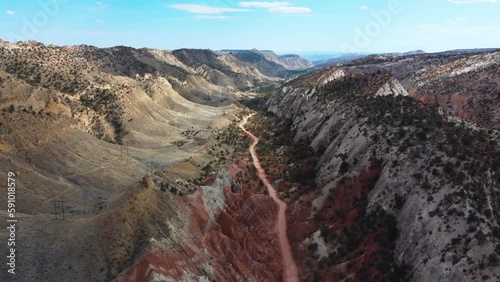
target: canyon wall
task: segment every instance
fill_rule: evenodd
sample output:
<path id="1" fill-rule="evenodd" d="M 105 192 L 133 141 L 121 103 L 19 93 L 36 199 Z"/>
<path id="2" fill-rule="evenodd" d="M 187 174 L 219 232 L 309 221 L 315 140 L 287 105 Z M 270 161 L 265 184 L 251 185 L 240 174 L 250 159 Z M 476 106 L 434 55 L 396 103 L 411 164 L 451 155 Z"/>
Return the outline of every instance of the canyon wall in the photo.
<path id="1" fill-rule="evenodd" d="M 295 238 L 296 256 L 305 256 L 298 250 L 306 250 L 314 243 L 312 255 L 321 264 L 316 272 L 339 281 L 346 277 L 359 281 L 383 281 L 406 278 L 412 281 L 480 281 L 489 277 L 499 280 L 499 267 L 497 262 L 499 235 L 499 168 L 490 164 L 498 162 L 498 145 L 485 131 L 468 129 L 464 126 L 447 121 L 435 108 L 427 107 L 410 97 L 390 95 L 377 98 L 378 93 L 397 94 L 404 92 L 394 78 L 383 78 L 375 85 L 359 87 L 372 91 L 345 92 L 346 77 L 337 75 L 338 70 L 330 69 L 317 72 L 291 82 L 271 95 L 266 105 L 267 110 L 289 125 L 296 143 L 304 142 L 312 147 L 320 157 L 316 167 L 317 190 L 302 196 L 298 202 L 311 202 L 310 206 L 296 202 L 294 208 L 310 210 L 310 215 L 321 218 L 315 230 L 311 227 L 302 238 Z M 339 239 L 355 232 L 360 215 L 388 216 L 388 220 L 366 231 L 345 254 L 345 240 Z M 392 262 L 392 266 L 386 267 L 378 265 L 379 258 L 372 256 L 372 263 L 365 259 L 383 246 L 382 233 L 395 243 L 385 245 L 389 255 L 384 259 Z M 329 76 L 324 86 L 313 83 Z M 391 233 L 391 218 L 397 230 Z M 303 273 L 312 267 L 302 264 Z M 330 237 L 324 233 L 336 233 Z M 344 248 L 341 255 L 338 248 Z"/>

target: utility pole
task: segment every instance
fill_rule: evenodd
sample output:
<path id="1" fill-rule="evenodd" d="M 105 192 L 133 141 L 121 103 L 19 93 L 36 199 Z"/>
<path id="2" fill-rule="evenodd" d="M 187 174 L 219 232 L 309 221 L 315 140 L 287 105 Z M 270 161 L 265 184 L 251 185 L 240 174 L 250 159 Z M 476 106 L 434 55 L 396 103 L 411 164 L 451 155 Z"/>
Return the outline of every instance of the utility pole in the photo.
<path id="1" fill-rule="evenodd" d="M 61 199 L 60 201 L 62 209 L 62 216 L 63 222 L 65 220 L 64 213 L 64 199 Z"/>
<path id="2" fill-rule="evenodd" d="M 55 219 L 57 220 L 58 219 L 57 214 L 57 210 L 56 201 L 54 197 L 53 199 L 54 211 Z"/>
<path id="3" fill-rule="evenodd" d="M 129 149 L 128 145 L 126 145 L 125 150 L 125 155 L 126 153 L 125 159 L 126 157 L 126 164 L 128 170 L 129 164 Z"/>

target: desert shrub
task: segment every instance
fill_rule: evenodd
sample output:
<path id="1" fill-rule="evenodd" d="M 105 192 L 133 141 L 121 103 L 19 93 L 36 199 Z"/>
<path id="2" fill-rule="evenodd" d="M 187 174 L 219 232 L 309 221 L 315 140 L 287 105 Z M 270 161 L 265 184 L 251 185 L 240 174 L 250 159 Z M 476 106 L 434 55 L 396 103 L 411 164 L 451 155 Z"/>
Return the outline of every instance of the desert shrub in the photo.
<path id="1" fill-rule="evenodd" d="M 488 265 L 491 266 L 497 266 L 499 262 L 499 259 L 497 254 L 495 253 L 491 253 L 488 257 Z"/>
<path id="2" fill-rule="evenodd" d="M 343 174 L 349 171 L 349 163 L 347 163 L 344 159 L 341 164 L 339 170 L 339 174 Z"/>

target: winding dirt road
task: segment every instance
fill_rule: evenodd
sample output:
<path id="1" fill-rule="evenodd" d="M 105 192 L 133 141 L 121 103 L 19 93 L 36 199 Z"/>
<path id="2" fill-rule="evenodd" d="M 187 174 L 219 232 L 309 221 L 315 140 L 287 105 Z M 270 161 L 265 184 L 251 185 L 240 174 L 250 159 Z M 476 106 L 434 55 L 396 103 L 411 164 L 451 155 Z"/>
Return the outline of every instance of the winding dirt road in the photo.
<path id="1" fill-rule="evenodd" d="M 278 234 L 280 249 L 283 261 L 283 271 L 284 281 L 289 282 L 298 282 L 299 278 L 297 266 L 292 254 L 290 245 L 287 236 L 287 227 L 286 214 L 287 204 L 279 199 L 276 191 L 268 179 L 266 174 L 261 165 L 256 152 L 255 148 L 259 141 L 257 137 L 243 127 L 248 121 L 249 118 L 256 114 L 251 114 L 243 119 L 239 126 L 247 134 L 254 140 L 249 149 L 253 159 L 253 163 L 258 172 L 258 176 L 264 183 L 271 198 L 277 203 L 279 208 L 276 229 Z"/>

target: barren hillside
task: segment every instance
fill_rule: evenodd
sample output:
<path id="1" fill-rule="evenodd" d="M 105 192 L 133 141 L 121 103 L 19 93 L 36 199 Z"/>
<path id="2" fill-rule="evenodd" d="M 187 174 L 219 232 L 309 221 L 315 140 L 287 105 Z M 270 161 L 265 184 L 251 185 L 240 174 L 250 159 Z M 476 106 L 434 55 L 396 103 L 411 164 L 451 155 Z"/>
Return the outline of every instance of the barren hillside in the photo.
<path id="1" fill-rule="evenodd" d="M 217 248 L 211 250 L 213 259 L 205 256 L 200 238 L 192 238 L 192 224 L 201 224 L 208 240 L 222 240 L 235 247 L 240 245 L 238 255 L 248 252 L 244 265 L 257 256 L 264 258 L 254 263 L 255 272 L 264 271 L 270 277 L 279 261 L 271 250 L 268 255 L 256 254 L 237 237 L 230 241 L 218 237 L 228 234 L 217 227 L 221 208 L 227 206 L 240 207 L 258 209 L 251 201 L 266 203 L 266 199 L 244 197 L 236 204 L 218 198 L 224 193 L 221 186 L 207 187 L 205 195 L 199 186 L 228 162 L 229 158 L 238 154 L 235 140 L 238 107 L 232 104 L 240 95 L 241 91 L 274 83 L 280 78 L 264 76 L 253 64 L 239 61 L 236 57 L 207 50 L 188 50 L 166 51 L 120 47 L 102 49 L 90 46 L 61 47 L 33 42 L 10 43 L 1 41 L 0 48 L 0 167 L 2 172 L 14 172 L 17 180 L 17 216 L 22 220 L 18 232 L 19 269 L 24 269 L 21 281 L 106 281 L 114 279 L 150 250 L 158 248 L 166 252 L 176 252 L 181 245 L 189 249 L 199 245 L 198 259 L 208 262 L 204 266 L 190 260 L 191 275 L 215 278 L 247 276 L 245 269 L 235 268 L 234 273 L 222 270 L 233 255 Z M 133 274 L 144 275 L 141 279 L 154 279 L 165 272 Z M 199 210 L 191 216 L 187 210 L 197 204 Z M 268 216 L 258 215 L 271 222 L 273 217 L 271 205 Z M 262 238 L 273 238 L 272 232 L 262 232 Z M 7 217 L 6 210 L 2 209 L 2 219 Z M 273 247 L 272 239 L 268 239 L 270 251 Z M 170 274 L 178 278 L 187 273 Z M 244 230 L 249 223 L 242 223 L 240 229 Z M 2 277 L 7 273 L 2 265 Z M 209 210 L 212 218 L 205 218 Z"/>

